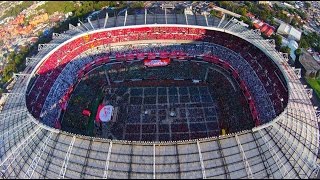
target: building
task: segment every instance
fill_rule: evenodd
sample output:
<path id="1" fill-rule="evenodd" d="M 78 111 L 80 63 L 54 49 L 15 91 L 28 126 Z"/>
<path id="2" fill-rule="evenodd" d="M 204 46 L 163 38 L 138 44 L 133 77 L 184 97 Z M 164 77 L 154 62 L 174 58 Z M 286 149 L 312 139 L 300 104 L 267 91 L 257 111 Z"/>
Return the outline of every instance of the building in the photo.
<path id="1" fill-rule="evenodd" d="M 274 32 L 275 28 L 271 26 L 268 24 L 256 19 L 256 20 L 253 21 L 253 25 L 255 29 L 260 29 L 261 33 L 263 33 L 265 36 L 270 37 Z"/>
<path id="2" fill-rule="evenodd" d="M 302 32 L 296 29 L 290 25 L 285 23 L 282 23 L 279 27 L 277 31 L 278 34 L 288 37 L 289 40 L 291 40 L 291 39 L 296 41 L 300 41 L 301 36 Z"/>
<path id="3" fill-rule="evenodd" d="M 272 6 L 272 3 L 269 1 L 258 1 L 258 4 L 265 4 L 271 6 Z"/>
<path id="4" fill-rule="evenodd" d="M 274 29 L 272 28 L 268 28 L 270 29 L 266 31 L 265 34 L 268 38 L 269 37 L 273 34 L 274 34 Z"/>
<path id="5" fill-rule="evenodd" d="M 297 42 L 293 40 L 290 40 L 288 44 L 288 46 L 290 49 L 290 54 L 289 54 L 291 59 L 294 61 L 296 60 L 296 55 L 295 54 L 296 48 L 297 50 L 299 46 Z"/>
<path id="6" fill-rule="evenodd" d="M 163 3 L 160 7 L 163 9 L 161 10 L 168 9 L 174 9 L 175 7 L 173 4 L 169 3 Z"/>
<path id="7" fill-rule="evenodd" d="M 249 12 L 250 13 L 248 13 L 245 15 L 251 19 L 255 19 L 255 15 L 253 15 L 253 14 Z"/>
<path id="8" fill-rule="evenodd" d="M 253 21 L 253 25 L 255 29 L 258 29 L 263 26 L 264 23 L 259 20 L 257 20 L 257 19 Z"/>
<path id="9" fill-rule="evenodd" d="M 25 23 L 24 22 L 24 17 L 25 19 L 24 15 L 20 15 L 16 17 L 12 22 L 13 25 L 17 25 Z"/>
<path id="10" fill-rule="evenodd" d="M 195 15 L 194 14 L 192 10 L 192 6 L 185 8 L 185 14 L 189 15 L 187 14 L 191 15 Z"/>
<path id="11" fill-rule="evenodd" d="M 35 17 L 34 18 L 33 20 L 29 22 L 29 24 L 35 26 L 40 23 L 42 23 L 48 20 L 49 18 L 47 13 L 45 13 L 40 15 L 39 15 Z"/>
<path id="12" fill-rule="evenodd" d="M 301 75 L 304 76 L 308 76 L 306 77 L 312 76 L 316 76 L 316 74 L 320 73 L 320 66 L 319 64 L 310 53 L 304 50 L 303 49 L 302 53 L 299 58 L 299 63 L 298 61 L 297 66 L 301 68 Z"/>

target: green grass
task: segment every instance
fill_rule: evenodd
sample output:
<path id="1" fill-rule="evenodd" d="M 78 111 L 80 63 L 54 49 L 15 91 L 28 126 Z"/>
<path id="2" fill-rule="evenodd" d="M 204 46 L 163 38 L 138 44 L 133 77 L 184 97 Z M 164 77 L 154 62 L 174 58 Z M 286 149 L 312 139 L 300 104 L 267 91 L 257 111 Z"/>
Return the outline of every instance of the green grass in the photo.
<path id="1" fill-rule="evenodd" d="M 320 81 L 319 79 L 307 78 L 306 79 L 308 83 L 311 87 L 316 93 L 319 99 L 320 97 Z"/>

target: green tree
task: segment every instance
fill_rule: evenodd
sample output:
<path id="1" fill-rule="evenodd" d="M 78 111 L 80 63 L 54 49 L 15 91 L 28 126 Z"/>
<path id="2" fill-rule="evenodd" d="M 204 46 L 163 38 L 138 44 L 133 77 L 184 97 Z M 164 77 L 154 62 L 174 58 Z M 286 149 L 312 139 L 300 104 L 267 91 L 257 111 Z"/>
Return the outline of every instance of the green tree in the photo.
<path id="1" fill-rule="evenodd" d="M 295 54 L 296 56 L 300 56 L 302 54 L 302 50 L 299 48 L 295 50 Z"/>
<path id="2" fill-rule="evenodd" d="M 135 1 L 129 6 L 134 9 L 139 9 L 144 8 L 144 2 L 142 1 Z"/>
<path id="3" fill-rule="evenodd" d="M 20 12 L 29 7 L 35 2 L 33 1 L 23 1 L 22 3 L 12 7 L 4 13 L 4 15 L 0 18 L 4 18 L 12 16 L 17 16 Z"/>
<path id="4" fill-rule="evenodd" d="M 245 16 L 246 16 L 247 12 L 247 9 L 244 7 L 242 7 L 237 10 L 237 11 L 240 15 Z"/>
<path id="5" fill-rule="evenodd" d="M 210 13 L 213 17 L 220 17 L 220 13 L 214 10 L 211 10 Z"/>
<path id="6" fill-rule="evenodd" d="M 316 52 L 320 52 L 320 44 L 319 44 L 315 47 L 314 48 Z"/>
<path id="7" fill-rule="evenodd" d="M 304 2 L 306 3 L 304 4 L 307 9 L 308 11 L 309 9 L 311 6 L 312 5 L 308 2 Z"/>
<path id="8" fill-rule="evenodd" d="M 310 45 L 306 39 L 305 38 L 301 38 L 299 44 L 299 48 L 309 48 L 310 46 Z"/>
<path id="9" fill-rule="evenodd" d="M 244 4 L 250 9 L 254 6 L 252 2 L 248 1 L 245 1 Z"/>
<path id="10" fill-rule="evenodd" d="M 246 16 L 242 16 L 238 19 L 241 21 L 242 21 L 247 24 L 251 27 L 253 26 L 253 24 L 251 20 L 247 17 Z"/>
<path id="11" fill-rule="evenodd" d="M 290 25 L 294 26 L 292 27 L 297 27 L 298 25 L 298 20 L 294 17 L 291 22 Z"/>
<path id="12" fill-rule="evenodd" d="M 289 55 L 290 51 L 290 48 L 287 46 L 283 46 L 285 47 L 281 47 L 280 50 L 280 51 L 284 53 L 288 53 Z"/>
<path id="13" fill-rule="evenodd" d="M 270 21 L 270 25 L 275 26 L 276 24 L 275 20 L 273 19 L 275 18 L 271 18 Z"/>
<path id="14" fill-rule="evenodd" d="M 281 36 L 277 34 L 277 35 L 274 36 L 276 47 L 280 48 L 279 47 L 281 46 L 282 42 L 282 36 Z"/>

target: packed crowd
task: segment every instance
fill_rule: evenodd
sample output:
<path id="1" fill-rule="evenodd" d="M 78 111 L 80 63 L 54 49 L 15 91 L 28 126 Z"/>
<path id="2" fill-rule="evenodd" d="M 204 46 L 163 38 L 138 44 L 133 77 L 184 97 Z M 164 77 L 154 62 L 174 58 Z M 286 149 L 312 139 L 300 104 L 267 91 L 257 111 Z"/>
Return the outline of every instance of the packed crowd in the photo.
<path id="1" fill-rule="evenodd" d="M 211 50 L 212 54 L 224 60 L 229 63 L 233 67 L 238 70 L 238 72 L 242 80 L 245 82 L 254 98 L 256 106 L 259 112 L 259 118 L 262 122 L 263 123 L 267 122 L 274 118 L 276 115 L 270 98 L 265 97 L 269 97 L 266 90 L 264 88 L 263 84 L 257 76 L 257 75 L 253 69 L 248 63 L 246 60 L 245 60 L 240 56 L 231 50 L 222 46 L 216 45 L 215 46 L 211 46 Z"/>
<path id="2" fill-rule="evenodd" d="M 43 120 L 50 113 L 45 110 L 41 114 L 42 105 L 46 108 L 51 107 L 57 107 L 58 99 L 54 100 L 54 91 L 59 92 L 58 88 L 66 89 L 69 84 L 74 81 L 74 77 L 60 75 L 62 71 L 66 71 L 66 75 L 71 74 L 72 69 L 80 68 L 82 63 L 73 63 L 69 65 L 70 69 L 66 67 L 70 61 L 83 52 L 89 49 L 96 50 L 104 53 L 112 59 L 119 60 L 124 59 L 131 60 L 132 56 L 138 59 L 147 53 L 149 57 L 160 56 L 165 54 L 171 57 L 183 58 L 192 57 L 205 54 L 212 54 L 230 63 L 234 68 L 238 69 L 241 77 L 247 84 L 256 102 L 261 120 L 266 122 L 272 119 L 283 109 L 287 95 L 285 87 L 278 77 L 281 73 L 267 56 L 261 53 L 250 44 L 241 39 L 222 32 L 214 31 L 210 31 L 194 28 L 164 27 L 152 27 L 148 28 L 138 28 L 108 31 L 96 33 L 79 38 L 69 42 L 53 53 L 42 65 L 38 70 L 33 88 L 27 98 L 28 106 L 36 117 L 40 117 L 40 112 Z M 146 40 L 151 39 L 167 39 L 207 41 L 217 44 L 215 45 L 172 45 L 157 45 L 153 46 L 149 44 L 142 48 L 136 45 L 120 47 L 111 47 L 104 45 L 109 43 L 136 40 L 141 40 L 145 37 Z M 56 84 L 64 83 L 65 85 L 57 86 L 59 85 L 52 86 L 56 81 Z M 90 57 L 88 61 L 84 60 L 83 65 L 90 61 Z M 49 98 L 47 94 L 53 91 Z M 62 80 L 55 80 L 60 76 Z M 270 94 L 272 98 L 265 98 Z M 47 97 L 49 101 L 45 104 Z M 262 85 L 266 84 L 266 89 Z M 275 108 L 273 111 L 273 104 Z M 71 78 L 71 80 L 65 77 Z"/>
<path id="3" fill-rule="evenodd" d="M 208 81 L 214 87 L 220 87 L 218 88 L 214 88 L 216 92 L 212 94 L 219 95 L 215 97 L 216 100 L 220 109 L 218 112 L 218 117 L 219 125 L 220 129 L 224 129 L 227 133 L 231 133 L 236 132 L 254 127 L 254 122 L 250 114 L 250 110 L 247 102 L 246 101 L 245 97 L 242 93 L 238 88 L 234 89 L 232 86 L 232 83 L 235 84 L 237 83 L 231 79 L 227 79 L 225 75 L 221 74 L 221 72 L 225 73 L 229 73 L 221 68 L 214 67 L 220 69 L 219 71 L 213 70 L 209 70 Z M 229 74 L 228 77 L 232 76 Z"/>

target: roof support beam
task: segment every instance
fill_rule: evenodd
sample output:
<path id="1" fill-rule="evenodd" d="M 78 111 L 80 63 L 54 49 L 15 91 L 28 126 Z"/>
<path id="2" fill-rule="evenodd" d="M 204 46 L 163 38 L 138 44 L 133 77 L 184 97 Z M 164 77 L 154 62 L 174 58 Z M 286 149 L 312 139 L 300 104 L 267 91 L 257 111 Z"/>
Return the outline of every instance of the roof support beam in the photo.
<path id="1" fill-rule="evenodd" d="M 29 65 L 34 63 L 35 62 L 40 61 L 40 58 L 32 58 L 26 57 L 26 66 L 30 66 Z"/>
<path id="2" fill-rule="evenodd" d="M 222 150 L 221 146 L 220 141 L 221 140 L 217 139 L 218 148 L 222 161 L 222 165 L 224 169 L 226 178 L 227 179 L 229 178 L 230 180 L 230 174 L 228 170 L 226 161 L 224 156 Z"/>
<path id="3" fill-rule="evenodd" d="M 234 17 L 232 17 L 222 28 L 224 29 L 229 23 L 233 21 Z"/>
<path id="4" fill-rule="evenodd" d="M 93 30 L 95 30 L 95 29 L 92 23 L 91 22 L 90 17 L 87 18 L 87 19 L 89 23 Z"/>
<path id="5" fill-rule="evenodd" d="M 134 24 L 137 25 L 138 25 L 137 20 L 137 12 L 135 10 L 134 17 Z"/>
<path id="6" fill-rule="evenodd" d="M 288 53 L 279 52 L 281 57 L 283 58 L 281 59 L 286 59 L 284 60 L 289 61 L 289 57 Z"/>
<path id="7" fill-rule="evenodd" d="M 80 179 L 85 179 L 84 174 L 85 176 L 86 169 L 88 166 L 88 161 L 90 152 L 91 152 L 93 140 L 94 139 L 90 138 L 90 141 L 87 151 L 85 158 L 85 162 L 83 164 L 82 170 L 80 175 Z"/>
<path id="8" fill-rule="evenodd" d="M 25 76 L 29 76 L 32 74 L 22 73 L 13 73 L 13 77 L 17 79 L 18 77 Z M 36 59 L 40 59 L 38 58 L 33 58 Z"/>
<path id="9" fill-rule="evenodd" d="M 81 19 L 77 20 L 89 31 L 89 28 L 81 21 L 79 20 Z"/>
<path id="10" fill-rule="evenodd" d="M 259 133 L 264 142 L 267 146 L 269 151 L 277 166 L 282 177 L 282 178 L 286 178 L 285 175 L 288 175 L 288 172 L 286 168 L 282 162 L 281 161 L 281 160 L 278 155 L 270 144 L 270 142 L 266 139 L 265 134 L 263 134 L 261 130 L 258 130 Z M 278 159 L 276 160 L 275 161 L 275 156 Z M 282 169 L 283 167 L 284 171 L 283 173 Z M 280 160 L 280 164 L 279 166 L 279 162 Z"/>
<path id="11" fill-rule="evenodd" d="M 241 153 L 241 157 L 242 156 L 245 167 L 247 173 L 247 177 L 250 179 L 253 179 L 254 178 L 252 172 L 251 167 L 250 169 L 250 165 L 247 159 L 242 146 L 240 141 L 237 135 L 235 135 L 236 140 Z"/>
<path id="12" fill-rule="evenodd" d="M 106 28 L 106 26 L 108 19 L 108 13 L 106 13 L 104 23 L 103 28 Z"/>
<path id="13" fill-rule="evenodd" d="M 174 11 L 176 23 L 177 25 L 178 23 L 177 13 Z"/>
<path id="14" fill-rule="evenodd" d="M 204 168 L 203 157 L 202 156 L 200 144 L 198 140 L 197 141 L 197 145 L 199 154 L 199 158 L 201 166 L 202 173 L 203 177 L 203 179 L 206 179 L 205 166 Z"/>
<path id="15" fill-rule="evenodd" d="M 145 25 L 147 22 L 147 9 L 145 9 Z"/>
<path id="16" fill-rule="evenodd" d="M 62 39 L 69 38 L 72 37 L 66 34 L 53 33 L 52 35 L 52 39 Z"/>
<path id="17" fill-rule="evenodd" d="M 299 151 L 297 145 L 294 145 L 294 144 L 290 138 L 286 135 L 280 131 L 279 127 L 277 127 L 273 125 L 272 127 L 285 139 L 286 139 L 286 143 L 290 142 L 289 149 L 293 151 L 293 152 L 298 154 L 298 156 L 297 157 L 303 161 L 308 167 L 308 168 L 312 169 L 316 168 L 315 165 L 317 164 L 309 162 L 308 159 L 305 159 L 305 155 L 303 155 L 303 151 Z M 302 167 L 298 167 L 304 172 L 305 177 L 307 177 L 307 174 Z M 298 163 L 294 163 L 294 164 L 291 163 L 292 166 L 299 165 Z M 290 152 L 285 150 L 283 152 L 287 154 Z M 292 154 L 288 154 L 290 155 L 288 156 L 292 158 Z M 293 168 L 296 173 L 298 174 L 298 172 L 296 172 L 295 168 Z M 294 162 L 296 162 L 296 159 L 294 159 Z M 299 174 L 300 178 L 301 177 L 300 175 L 302 174 Z M 290 162 L 289 159 L 288 161 Z"/>
<path id="18" fill-rule="evenodd" d="M 166 8 L 164 8 L 165 10 L 165 23 L 168 24 L 167 21 L 167 17 Z"/>
<path id="19" fill-rule="evenodd" d="M 49 143 L 49 138 L 50 140 L 53 133 L 54 132 L 50 131 L 49 134 L 45 140 L 43 144 L 39 150 L 38 150 L 36 155 L 32 161 L 32 162 L 28 169 L 27 170 L 27 171 L 24 178 L 26 178 L 31 179 L 35 169 L 37 168 L 39 161 L 42 156 L 44 151 L 45 151 L 46 148 L 48 143 Z"/>
<path id="20" fill-rule="evenodd" d="M 301 68 L 294 68 L 294 71 L 300 80 L 301 77 Z"/>
<path id="21" fill-rule="evenodd" d="M 97 18 L 97 19 L 98 24 L 97 22 L 98 25 L 99 30 L 101 28 L 99 15 L 98 13 Z"/>
<path id="22" fill-rule="evenodd" d="M 319 119 L 316 121 L 320 122 L 319 120 L 320 116 L 320 111 L 318 110 L 316 110 L 316 117 Z"/>
<path id="23" fill-rule="evenodd" d="M 293 109 L 289 108 L 287 114 L 286 119 L 283 121 L 289 123 L 288 121 L 290 121 L 287 119 L 291 119 L 290 122 L 290 123 L 292 126 L 301 128 L 302 131 L 303 129 L 306 133 L 307 138 L 303 138 L 306 140 L 304 142 L 306 147 L 307 146 L 310 147 L 310 150 L 315 151 L 319 150 L 318 149 L 316 145 L 319 141 L 319 135 L 316 131 L 316 134 L 311 128 L 307 128 L 309 127 L 303 125 L 304 123 L 301 119 L 302 119 L 307 116 L 306 115 L 305 112 L 301 111 L 298 109 Z M 310 141 L 306 139 L 311 139 L 311 141 Z M 316 121 L 315 124 L 317 123 Z M 283 122 L 282 124 L 284 124 Z M 313 139 L 313 143 L 312 141 Z M 295 117 L 297 118 L 294 118 Z"/>
<path id="24" fill-rule="evenodd" d="M 261 33 L 260 29 L 256 29 L 252 31 L 260 38 L 261 40 L 262 38 L 261 37 Z"/>
<path id="25" fill-rule="evenodd" d="M 260 41 L 263 46 L 269 51 L 274 51 L 275 50 L 275 46 L 273 38 L 272 40 L 266 39 L 261 39 Z"/>
<path id="26" fill-rule="evenodd" d="M 40 50 L 45 49 L 55 47 L 59 45 L 60 44 L 52 44 L 48 43 L 50 44 L 38 44 L 38 51 L 42 51 Z"/>
<path id="27" fill-rule="evenodd" d="M 126 25 L 127 17 L 127 11 L 126 9 L 125 13 L 124 26 Z"/>
<path id="28" fill-rule="evenodd" d="M 22 150 L 26 148 L 26 147 L 34 138 L 41 130 L 41 128 L 42 127 L 38 126 L 37 127 L 33 133 L 31 133 L 19 143 L 18 144 L 10 153 L 5 156 L 4 160 L 0 163 L 0 167 L 1 171 L 0 173 L 4 176 L 5 173 L 11 165 L 17 156 L 17 155 L 21 153 Z"/>
<path id="29" fill-rule="evenodd" d="M 156 179 L 156 167 L 155 160 L 156 162 L 155 153 L 155 144 L 153 144 L 153 179 Z"/>
<path id="30" fill-rule="evenodd" d="M 70 143 L 68 150 L 64 159 L 64 161 L 59 174 L 59 179 L 62 178 L 64 178 L 68 163 L 72 150 L 74 142 L 75 142 L 76 136 L 73 136 L 73 137 Z"/>
<path id="31" fill-rule="evenodd" d="M 219 28 L 221 24 L 224 20 L 225 18 L 225 14 L 223 14 L 223 16 L 220 21 L 217 27 Z"/>
<path id="32" fill-rule="evenodd" d="M 308 95 L 307 97 L 310 98 L 312 98 L 313 94 L 313 90 L 310 88 L 303 88 L 305 89 L 295 88 L 297 89 L 292 88 L 291 94 L 293 94 L 293 95 L 298 92 L 300 92 L 304 93 Z M 299 97 L 299 99 L 303 99 L 305 98 Z M 293 101 L 298 99 L 296 98 L 297 99 L 293 99 Z"/>
<path id="33" fill-rule="evenodd" d="M 184 13 L 186 21 L 187 26 L 188 24 L 188 20 L 187 15 L 185 11 L 185 10 L 184 8 Z"/>
<path id="34" fill-rule="evenodd" d="M 175 146 L 176 154 L 177 164 L 180 164 L 179 155 L 178 144 L 173 145 Z M 178 172 L 181 172 L 181 168 L 182 167 L 178 166 Z M 177 173 L 179 174 L 178 178 L 181 179 L 183 179 L 181 177 L 181 173 Z"/>
<path id="35" fill-rule="evenodd" d="M 317 177 L 319 173 L 320 169 L 320 165 L 317 165 L 317 167 L 312 173 L 312 174 L 310 178 L 318 179 L 317 178 Z"/>
<path id="36" fill-rule="evenodd" d="M 256 145 L 257 145 L 258 153 L 259 151 L 259 156 L 261 157 L 264 167 L 264 168 L 266 171 L 267 176 L 269 179 L 273 179 L 273 175 L 271 170 L 269 162 L 268 162 L 265 154 L 261 152 L 264 151 L 261 148 L 261 146 L 259 142 L 256 137 L 255 133 L 252 133 L 252 136 Z"/>
<path id="37" fill-rule="evenodd" d="M 69 24 L 69 29 L 82 33 L 84 31 L 80 29 L 71 24 Z"/>
<path id="38" fill-rule="evenodd" d="M 0 140 L 2 140 L 4 142 L 6 138 L 10 137 L 15 134 L 19 132 L 20 129 L 24 129 L 23 128 L 31 123 L 31 119 L 29 117 L 27 120 L 17 126 L 13 128 L 2 132 L 2 134 L 0 136 Z"/>
<path id="39" fill-rule="evenodd" d="M 14 110 L 4 113 L 0 113 L 0 118 L 1 118 L 0 123 L 3 118 L 2 117 L 6 117 L 17 114 L 22 112 L 26 112 L 29 110 L 26 108 L 22 109 Z"/>
<path id="40" fill-rule="evenodd" d="M 111 155 L 112 147 L 112 141 L 110 141 L 109 146 L 107 157 L 104 171 L 103 178 L 106 179 L 107 179 L 108 173 L 109 164 Z"/>
<path id="41" fill-rule="evenodd" d="M 207 27 L 208 25 L 209 27 L 207 16 L 208 15 L 204 14 Z"/>
<path id="42" fill-rule="evenodd" d="M 234 27 L 238 27 L 240 24 L 241 23 L 237 22 L 235 23 L 234 23 L 230 26 L 227 28 L 226 29 L 226 30 L 233 31 Z"/>
<path id="43" fill-rule="evenodd" d="M 114 17 L 115 21 L 114 22 L 114 26 L 112 27 L 117 27 L 118 13 L 117 15 L 114 11 Z"/>
<path id="44" fill-rule="evenodd" d="M 193 13 L 195 20 L 195 24 L 198 25 L 199 25 L 198 22 L 198 20 L 195 12 L 193 12 Z"/>
<path id="45" fill-rule="evenodd" d="M 0 114 L 0 122 L 2 122 L 9 118 L 13 116 L 15 116 L 19 114 L 27 112 L 27 110 L 25 109 L 21 109 L 19 110 L 13 111 L 6 113 Z"/>

